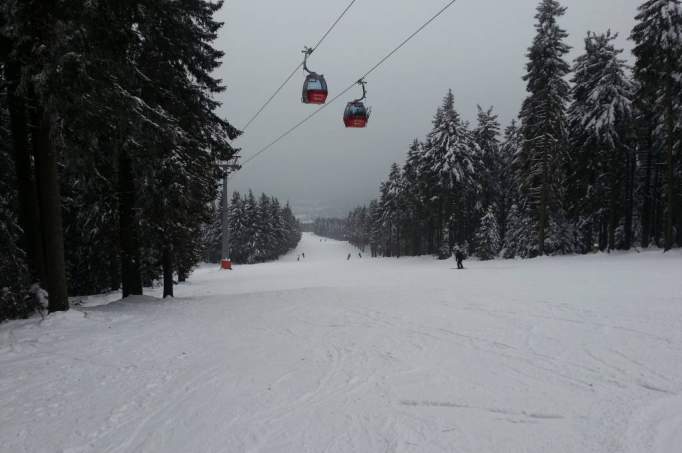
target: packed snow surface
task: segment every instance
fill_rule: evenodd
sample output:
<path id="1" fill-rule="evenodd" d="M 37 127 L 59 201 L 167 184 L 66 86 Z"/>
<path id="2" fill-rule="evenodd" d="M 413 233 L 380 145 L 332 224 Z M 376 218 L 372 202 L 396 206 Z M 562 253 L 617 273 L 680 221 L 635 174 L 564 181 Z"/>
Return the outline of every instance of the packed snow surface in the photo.
<path id="1" fill-rule="evenodd" d="M 176 289 L 176 299 L 163 301 L 148 296 L 100 305 L 96 298 L 69 312 L 0 325 L 0 451 L 5 452 L 495 452 L 605 452 L 670 453 L 682 451 L 682 253 L 651 252 L 490 262 L 465 261 L 466 269 L 458 272 L 454 262 L 420 258 L 363 259 L 347 244 L 305 235 L 298 249 L 277 263 L 239 267 L 228 273 L 206 265 Z"/>

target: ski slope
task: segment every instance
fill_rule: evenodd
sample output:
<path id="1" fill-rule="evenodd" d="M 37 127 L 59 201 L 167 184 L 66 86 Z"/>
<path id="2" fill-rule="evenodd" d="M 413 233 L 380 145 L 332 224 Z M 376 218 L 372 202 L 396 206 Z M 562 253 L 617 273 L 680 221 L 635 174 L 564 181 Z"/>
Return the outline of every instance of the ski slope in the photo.
<path id="1" fill-rule="evenodd" d="M 238 267 L 228 274 L 208 265 L 197 270 L 188 283 L 176 287 L 176 299 L 167 301 L 146 297 L 105 304 L 116 296 L 92 298 L 70 312 L 0 325 L 0 452 L 297 452 L 631 452 L 672 453 L 682 451 L 682 254 L 653 252 L 488 262 L 465 261 L 466 270 L 458 271 L 453 261 L 442 262 L 427 258 L 360 259 L 350 245 L 305 234 L 298 249 L 277 263 Z"/>

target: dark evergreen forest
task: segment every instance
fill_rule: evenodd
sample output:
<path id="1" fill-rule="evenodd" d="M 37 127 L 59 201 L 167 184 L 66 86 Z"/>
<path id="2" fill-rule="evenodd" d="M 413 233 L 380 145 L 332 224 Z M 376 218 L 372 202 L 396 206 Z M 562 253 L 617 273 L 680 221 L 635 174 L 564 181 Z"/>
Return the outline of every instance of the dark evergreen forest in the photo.
<path id="1" fill-rule="evenodd" d="M 120 289 L 124 296 L 142 294 L 142 288 L 165 274 L 183 280 L 204 254 L 202 226 L 212 221 L 221 173 L 218 163 L 234 156 L 237 150 L 230 145 L 240 132 L 216 113 L 219 103 L 213 98 L 225 89 L 222 81 L 211 76 L 223 58 L 223 52 L 212 46 L 222 25 L 213 18 L 223 3 L 203 0 L 161 1 L 105 1 L 8 0 L 0 3 L 0 302 L 0 318 L 24 316 L 29 308 L 26 297 L 29 289 L 37 281 L 49 292 L 49 310 L 68 310 L 68 296 Z"/>
<path id="2" fill-rule="evenodd" d="M 251 191 L 245 196 L 241 196 L 239 192 L 233 192 L 229 206 L 230 258 L 238 264 L 253 264 L 274 260 L 296 247 L 301 239 L 301 227 L 288 204 L 282 207 L 278 199 L 263 194 L 257 199 Z M 216 263 L 221 260 L 222 232 L 222 207 L 217 207 L 213 222 L 205 226 L 204 233 L 204 243 L 206 244 L 205 261 Z"/>
<path id="3" fill-rule="evenodd" d="M 421 140 L 416 140 L 409 146 L 404 165 L 392 164 L 387 179 L 381 183 L 378 199 L 351 212 L 345 220 L 319 219 L 314 228 L 319 235 L 347 239 L 361 248 L 370 247 L 373 255 L 393 256 L 432 254 L 448 258 L 455 247 L 486 260 L 499 256 L 508 258 L 618 250 L 655 246 L 668 250 L 682 245 L 682 43 L 682 14 L 679 0 L 648 0 L 641 5 L 630 38 L 634 44 L 635 67 L 629 67 L 614 42 L 617 35 L 609 30 L 602 33 L 587 33 L 581 54 L 571 65 L 565 58 L 570 49 L 565 43 L 568 34 L 559 23 L 566 10 L 555 0 L 541 0 L 536 13 L 536 35 L 527 53 L 526 76 L 527 94 L 517 119 L 503 129 L 493 109 L 478 107 L 478 119 L 473 125 L 463 120 L 456 109 L 454 92 L 448 91 L 433 117 L 433 129 Z"/>

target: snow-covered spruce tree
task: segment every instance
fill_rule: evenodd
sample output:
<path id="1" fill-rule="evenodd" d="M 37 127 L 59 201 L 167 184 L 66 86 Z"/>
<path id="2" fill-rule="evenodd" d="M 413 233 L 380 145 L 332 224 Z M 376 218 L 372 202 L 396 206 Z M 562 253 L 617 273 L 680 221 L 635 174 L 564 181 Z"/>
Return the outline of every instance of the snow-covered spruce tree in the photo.
<path id="1" fill-rule="evenodd" d="M 378 257 L 382 252 L 382 243 L 381 220 L 381 209 L 377 199 L 371 201 L 368 208 L 370 221 L 369 241 L 371 256 L 374 257 Z"/>
<path id="2" fill-rule="evenodd" d="M 504 258 L 513 258 L 517 257 L 524 258 L 529 258 L 536 255 L 535 250 L 535 246 L 537 245 L 535 232 L 532 226 L 531 216 L 526 214 L 527 209 L 524 205 L 514 204 L 511 206 L 506 220 L 507 226 L 506 232 L 504 237 L 502 254 Z"/>
<path id="3" fill-rule="evenodd" d="M 406 253 L 414 256 L 422 254 L 423 241 L 428 235 L 429 224 L 424 221 L 425 213 L 425 196 L 423 188 L 424 184 L 421 177 L 423 147 L 419 141 L 415 139 L 408 150 L 407 157 L 402 169 L 403 181 L 403 198 L 405 206 L 405 215 L 407 220 L 406 229 L 406 242 L 410 244 Z"/>
<path id="4" fill-rule="evenodd" d="M 416 167 L 417 184 L 416 189 L 416 197 L 419 203 L 420 211 L 420 217 L 422 228 L 421 233 L 424 243 L 424 250 L 426 254 L 432 255 L 436 254 L 440 245 L 439 240 L 440 234 L 437 230 L 441 217 L 440 207 L 442 202 L 440 195 L 441 189 L 439 185 L 439 175 L 434 172 L 434 154 L 428 152 L 431 146 L 428 136 L 424 142 L 419 144 L 418 148 L 411 152 L 413 158 L 412 162 Z M 441 114 L 441 109 L 438 107 L 434 122 L 438 119 Z"/>
<path id="5" fill-rule="evenodd" d="M 273 239 L 273 249 L 271 253 L 271 257 L 278 257 L 287 252 L 288 251 L 287 242 L 287 234 L 285 221 L 282 208 L 279 201 L 274 197 L 270 197 L 269 202 L 270 212 L 269 216 L 272 220 L 272 230 L 271 235 Z"/>
<path id="6" fill-rule="evenodd" d="M 362 238 L 362 243 L 364 246 L 362 249 L 364 253 L 366 247 L 370 245 L 371 239 L 372 221 L 370 208 L 370 206 L 363 207 L 363 213 L 360 226 Z"/>
<path id="7" fill-rule="evenodd" d="M 123 2 L 83 2 L 72 24 L 77 30 L 71 43 L 68 70 L 60 70 L 55 85 L 60 96 L 60 103 L 62 167 L 61 177 L 64 196 L 66 255 L 70 293 L 75 294 L 91 293 L 120 288 L 121 280 L 130 281 L 126 265 L 132 256 L 121 252 L 127 244 L 136 243 L 138 237 L 136 229 L 127 230 L 130 234 L 119 235 L 119 228 L 131 217 L 136 217 L 136 206 L 129 202 L 136 192 L 130 185 L 133 179 L 120 175 L 130 168 L 129 161 L 120 166 L 120 155 L 131 155 L 136 148 L 145 147 L 150 141 L 163 118 L 130 92 L 136 91 L 136 69 L 132 67 L 128 52 L 137 38 L 133 32 L 133 5 Z M 121 206 L 128 206 L 131 216 L 119 216 Z M 133 260 L 137 266 L 140 260 L 137 255 Z"/>
<path id="8" fill-rule="evenodd" d="M 397 163 L 393 163 L 390 170 L 388 182 L 389 190 L 389 206 L 392 228 L 392 236 L 394 240 L 392 247 L 392 256 L 400 257 L 403 253 L 404 239 L 404 232 L 409 219 L 407 215 L 405 199 L 405 184 L 401 168 Z"/>
<path id="9" fill-rule="evenodd" d="M 475 238 L 476 255 L 482 260 L 489 260 L 495 258 L 499 253 L 501 246 L 501 242 L 498 225 L 497 217 L 492 206 L 490 206 L 480 221 L 480 226 Z"/>
<path id="10" fill-rule="evenodd" d="M 299 243 L 302 237 L 302 229 L 301 224 L 295 216 L 288 201 L 283 209 L 282 213 L 287 230 L 287 251 L 295 249 Z"/>
<path id="11" fill-rule="evenodd" d="M 293 212 L 289 203 L 287 203 L 283 209 L 282 213 L 287 230 L 287 241 L 286 245 L 287 247 L 286 251 L 292 250 L 296 248 L 302 237 L 302 230 L 300 222 L 296 218 Z"/>
<path id="12" fill-rule="evenodd" d="M 384 256 L 387 257 L 393 256 L 394 250 L 394 243 L 396 215 L 395 208 L 394 191 L 392 186 L 394 181 L 391 180 L 390 174 L 388 180 L 380 183 L 380 194 L 378 202 L 379 207 L 378 211 L 379 217 L 379 223 L 378 228 L 381 233 L 381 244 Z"/>
<path id="13" fill-rule="evenodd" d="M 654 209 L 657 178 L 655 164 L 659 157 L 656 149 L 660 147 L 663 151 L 660 157 L 665 163 L 663 183 L 665 204 L 663 226 L 663 244 L 667 251 L 674 245 L 673 224 L 677 218 L 678 225 L 682 225 L 680 210 L 680 194 L 676 192 L 675 174 L 679 171 L 682 142 L 680 135 L 682 123 L 682 7 L 679 0 L 649 0 L 640 5 L 636 23 L 630 38 L 636 43 L 633 52 L 636 57 L 635 76 L 638 83 L 637 104 L 640 114 L 639 118 L 644 124 L 640 125 L 648 138 L 643 145 L 646 149 L 643 157 L 644 179 L 641 190 L 643 198 L 642 215 L 642 245 L 647 247 L 651 239 L 658 241 L 656 217 L 653 213 Z M 682 239 L 682 233 L 678 231 L 678 246 Z"/>
<path id="14" fill-rule="evenodd" d="M 365 249 L 369 242 L 368 215 L 368 211 L 367 207 L 363 206 L 357 208 L 350 212 L 346 220 L 346 235 L 349 242 L 359 248 L 363 253 Z"/>
<path id="15" fill-rule="evenodd" d="M 499 189 L 497 196 L 497 206 L 496 213 L 498 217 L 498 222 L 500 235 L 501 239 L 506 237 L 508 217 L 512 206 L 517 203 L 519 198 L 518 187 L 514 170 L 514 162 L 521 149 L 522 137 L 518 126 L 514 119 L 511 124 L 505 130 L 503 142 L 500 147 L 499 162 L 500 167 L 497 182 Z"/>
<path id="16" fill-rule="evenodd" d="M 264 262 L 273 258 L 277 247 L 276 240 L 274 236 L 276 218 L 272 214 L 270 202 L 270 198 L 263 193 L 259 199 L 256 211 L 256 223 L 255 227 L 257 232 L 256 235 L 254 258 L 255 262 Z"/>
<path id="17" fill-rule="evenodd" d="M 280 202 L 275 198 L 262 194 L 257 201 L 251 190 L 246 197 L 241 197 L 238 192 L 234 192 L 231 199 L 229 212 L 231 258 L 233 262 L 241 264 L 254 264 L 274 260 L 297 246 L 301 238 L 301 228 L 288 203 L 283 209 Z M 222 213 L 219 208 L 215 210 L 213 222 L 204 226 L 205 249 L 204 256 L 209 262 L 217 262 L 221 259 L 222 239 Z"/>
<path id="18" fill-rule="evenodd" d="M 463 122 L 454 107 L 454 94 L 449 90 L 434 118 L 432 131 L 428 134 L 426 149 L 423 160 L 424 170 L 434 185 L 432 199 L 434 203 L 435 230 L 438 244 L 442 244 L 442 227 L 447 226 L 455 242 L 460 244 L 472 239 L 475 230 L 470 227 L 478 221 L 475 200 L 480 189 L 475 178 L 475 171 L 479 166 L 477 161 L 479 154 L 478 147 L 467 124 Z M 454 219 L 453 223 L 447 225 L 448 219 Z"/>
<path id="19" fill-rule="evenodd" d="M 493 106 L 484 111 L 480 106 L 477 106 L 478 112 L 478 123 L 476 128 L 473 132 L 475 140 L 478 145 L 480 156 L 479 160 L 480 168 L 476 169 L 476 177 L 478 184 L 481 188 L 481 192 L 479 197 L 483 212 L 487 212 L 490 206 L 494 206 L 496 211 L 499 208 L 500 178 L 503 163 L 501 159 L 500 142 L 499 138 L 500 132 L 500 126 L 497 115 L 493 114 Z"/>
<path id="20" fill-rule="evenodd" d="M 222 4 L 196 0 L 192 2 L 178 2 L 148 11 L 155 17 L 145 16 L 139 25 L 139 32 L 144 38 L 138 45 L 138 67 L 153 83 L 143 83 L 142 98 L 146 103 L 169 116 L 168 132 L 157 138 L 155 146 L 137 159 L 142 176 L 151 176 L 142 191 L 148 219 L 150 239 L 160 253 L 164 279 L 164 295 L 172 295 L 173 273 L 176 269 L 176 255 L 186 255 L 198 247 L 200 238 L 190 234 L 209 221 L 211 203 L 216 197 L 216 181 L 221 175 L 219 161 L 229 159 L 235 152 L 229 142 L 238 135 L 237 131 L 214 113 L 220 104 L 212 98 L 214 94 L 224 91 L 224 85 L 210 74 L 220 65 L 223 52 L 214 49 L 212 45 L 222 24 L 212 17 Z"/>
<path id="21" fill-rule="evenodd" d="M 632 205 L 626 206 L 626 201 L 632 195 L 627 193 L 633 187 L 626 187 L 626 179 L 633 165 L 632 133 L 632 106 L 633 86 L 627 76 L 625 62 L 620 57 L 622 50 L 615 49 L 612 42 L 618 37 L 609 31 L 605 34 L 588 33 L 585 42 L 585 53 L 576 59 L 572 89 L 573 101 L 569 110 L 569 115 L 574 194 L 570 200 L 580 233 L 578 248 L 585 253 L 591 251 L 596 233 L 599 250 L 611 250 L 618 247 L 628 248 L 631 240 Z M 616 244 L 616 229 L 627 225 L 623 244 Z"/>
<path id="22" fill-rule="evenodd" d="M 73 150 L 64 157 L 62 174 L 64 205 L 65 256 L 70 295 L 98 294 L 107 291 L 120 289 L 120 265 L 118 249 L 118 225 L 116 189 L 112 184 L 114 180 L 114 173 L 107 156 L 103 153 L 88 154 L 87 159 L 78 158 Z M 83 150 L 91 150 L 90 146 L 84 145 Z M 100 176 L 95 179 L 92 175 Z"/>
<path id="23" fill-rule="evenodd" d="M 257 201 L 253 193 L 250 189 L 242 202 L 243 212 L 242 210 L 244 229 L 244 234 L 245 242 L 243 246 L 246 254 L 244 263 L 248 264 L 254 264 L 256 261 L 256 245 L 258 241 L 258 235 L 257 224 L 258 220 L 257 213 Z"/>
<path id="24" fill-rule="evenodd" d="M 245 202 L 239 192 L 233 192 L 228 210 L 229 212 L 230 237 L 230 257 L 234 262 L 241 263 L 245 263 L 248 255 L 248 243 L 250 232 L 247 226 L 247 221 L 245 207 Z M 214 223 L 218 229 L 217 240 L 215 244 L 215 250 L 214 257 L 210 262 L 219 262 L 222 257 L 222 211 L 220 211 Z"/>
<path id="25" fill-rule="evenodd" d="M 171 117 L 145 102 L 140 96 L 144 80 L 151 86 L 151 81 L 137 65 L 141 43 L 146 38 L 139 31 L 140 23 L 145 21 L 153 8 L 153 4 L 136 5 L 130 2 L 90 2 L 84 4 L 82 20 L 84 29 L 83 62 L 78 79 L 86 89 L 86 93 L 72 106 L 75 113 L 70 119 L 72 132 L 67 139 L 75 143 L 86 141 L 93 157 L 92 162 L 83 162 L 92 168 L 82 174 L 102 174 L 108 183 L 96 179 L 88 183 L 98 187 L 93 192 L 113 191 L 115 204 L 106 208 L 110 218 L 116 221 L 116 234 L 106 233 L 106 237 L 98 237 L 97 246 L 108 250 L 107 238 L 115 237 L 116 247 L 108 253 L 120 262 L 120 279 L 123 295 L 142 294 L 143 280 L 151 281 L 157 277 L 156 247 L 149 247 L 142 253 L 139 245 L 144 242 L 140 226 L 144 222 L 139 197 L 142 165 L 138 161 L 138 156 L 147 156 L 148 151 L 155 149 L 157 138 L 169 136 Z M 90 203 L 77 200 L 75 209 L 90 208 Z"/>
<path id="26" fill-rule="evenodd" d="M 213 213 L 211 221 L 201 226 L 201 235 L 204 246 L 204 252 L 201 259 L 206 262 L 215 263 L 220 262 L 222 252 L 221 248 L 222 232 L 221 225 L 222 227 L 223 211 L 223 197 L 224 195 L 221 191 L 219 198 L 212 203 Z"/>
<path id="27" fill-rule="evenodd" d="M 569 225 L 563 223 L 564 216 L 562 203 L 565 180 L 565 153 L 567 146 L 567 127 L 566 108 L 569 98 L 569 86 L 565 78 L 570 68 L 563 58 L 570 49 L 564 42 L 568 34 L 556 22 L 567 10 L 555 0 L 542 0 L 537 9 L 535 29 L 537 33 L 528 52 L 527 73 L 524 77 L 529 95 L 523 103 L 520 115 L 523 139 L 522 150 L 518 157 L 522 201 L 529 209 L 520 215 L 531 215 L 524 223 L 531 225 L 537 236 L 535 248 L 523 254 L 532 256 L 553 253 L 564 253 L 572 251 L 572 243 L 555 243 L 550 249 L 546 241 L 549 236 L 560 236 L 549 228 L 569 229 Z"/>

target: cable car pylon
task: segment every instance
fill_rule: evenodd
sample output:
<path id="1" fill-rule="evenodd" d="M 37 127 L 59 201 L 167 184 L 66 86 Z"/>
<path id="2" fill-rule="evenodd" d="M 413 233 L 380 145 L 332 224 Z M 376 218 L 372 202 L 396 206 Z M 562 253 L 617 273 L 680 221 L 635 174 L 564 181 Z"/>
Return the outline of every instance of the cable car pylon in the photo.
<path id="1" fill-rule="evenodd" d="M 363 102 L 366 98 L 367 93 L 366 86 L 367 82 L 363 78 L 355 82 L 362 87 L 362 97 L 349 102 L 348 102 L 344 112 L 343 120 L 346 128 L 365 128 L 368 122 L 371 112 L 371 108 L 366 107 Z"/>
<path id="2" fill-rule="evenodd" d="M 302 93 L 302 102 L 305 104 L 325 104 L 328 94 L 328 90 L 326 81 L 323 75 L 310 71 L 307 65 L 308 57 L 314 52 L 314 48 L 304 47 L 302 52 L 304 55 L 303 67 L 304 71 L 308 73 L 304 82 Z"/>

